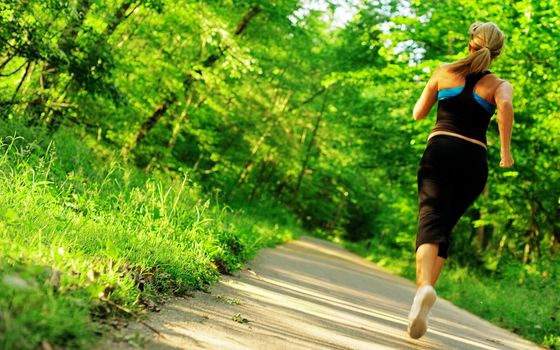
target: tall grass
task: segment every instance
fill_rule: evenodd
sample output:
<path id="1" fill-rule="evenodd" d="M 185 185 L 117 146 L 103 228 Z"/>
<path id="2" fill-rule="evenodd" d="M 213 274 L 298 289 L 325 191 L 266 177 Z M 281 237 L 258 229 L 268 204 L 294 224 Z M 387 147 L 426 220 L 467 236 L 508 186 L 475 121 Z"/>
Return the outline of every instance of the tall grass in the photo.
<path id="1" fill-rule="evenodd" d="M 218 279 L 220 273 L 235 271 L 261 247 L 286 240 L 297 234 L 296 224 L 285 214 L 287 225 L 277 226 L 277 217 L 248 215 L 230 208 L 203 194 L 188 174 L 147 174 L 111 159 L 112 151 L 87 145 L 93 141 L 80 138 L 68 130 L 62 130 L 50 138 L 22 129 L 27 137 L 9 136 L 0 139 L 0 296 L 0 349 L 33 349 L 44 343 L 70 348 L 85 348 L 95 340 L 102 327 L 98 321 L 113 317 L 128 308 L 137 314 L 162 294 L 182 294 L 190 290 L 204 288 Z M 34 136 L 38 137 L 38 142 L 30 140 Z"/>

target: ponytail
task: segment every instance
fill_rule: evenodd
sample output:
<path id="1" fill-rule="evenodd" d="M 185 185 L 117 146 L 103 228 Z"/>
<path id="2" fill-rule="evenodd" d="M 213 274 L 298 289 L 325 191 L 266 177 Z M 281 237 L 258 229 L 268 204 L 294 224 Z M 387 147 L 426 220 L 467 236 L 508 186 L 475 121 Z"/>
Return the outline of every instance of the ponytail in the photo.
<path id="1" fill-rule="evenodd" d="M 499 55 L 504 45 L 504 36 L 500 29 L 492 22 L 482 23 L 474 22 L 469 29 L 470 35 L 469 48 L 473 48 L 468 56 L 450 64 L 449 68 L 451 72 L 464 76 L 468 74 L 481 72 L 488 69 L 493 59 Z"/>

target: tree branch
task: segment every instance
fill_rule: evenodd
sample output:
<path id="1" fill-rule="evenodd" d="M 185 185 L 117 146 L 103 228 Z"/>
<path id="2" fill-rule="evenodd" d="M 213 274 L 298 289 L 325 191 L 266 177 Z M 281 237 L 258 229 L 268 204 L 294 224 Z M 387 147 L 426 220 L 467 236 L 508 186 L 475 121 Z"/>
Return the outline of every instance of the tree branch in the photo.
<path id="1" fill-rule="evenodd" d="M 251 20 L 253 18 L 257 15 L 262 11 L 261 7 L 258 5 L 256 5 L 252 7 L 248 13 L 246 13 L 242 20 L 239 23 L 235 32 L 235 35 L 239 35 L 242 34 Z"/>
<path id="2" fill-rule="evenodd" d="M 32 61 L 27 61 L 27 65 L 23 76 L 18 85 L 11 99 L 12 103 L 14 102 L 18 92 L 23 84 L 23 83 L 27 77 Z"/>
<path id="3" fill-rule="evenodd" d="M 323 87 L 321 89 L 316 92 L 311 96 L 298 105 L 292 107 L 287 111 L 290 112 L 300 108 L 306 104 L 310 103 L 311 102 L 316 98 L 322 94 L 327 90 L 325 89 L 327 88 Z"/>
<path id="4" fill-rule="evenodd" d="M 0 74 L 0 77 L 7 77 L 12 75 L 16 73 L 22 69 L 28 62 L 24 62 L 22 65 L 12 72 L 8 74 Z"/>

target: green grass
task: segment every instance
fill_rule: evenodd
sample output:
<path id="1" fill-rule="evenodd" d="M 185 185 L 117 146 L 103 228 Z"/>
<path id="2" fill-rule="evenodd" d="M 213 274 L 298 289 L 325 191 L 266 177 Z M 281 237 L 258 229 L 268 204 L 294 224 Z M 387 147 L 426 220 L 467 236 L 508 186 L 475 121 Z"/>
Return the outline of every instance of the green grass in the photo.
<path id="1" fill-rule="evenodd" d="M 471 312 L 499 326 L 510 330 L 525 338 L 552 349 L 560 349 L 560 306 L 559 302 L 560 268 L 560 261 L 554 260 L 534 262 L 530 265 L 524 265 L 514 260 L 501 262 L 501 268 L 496 271 L 488 271 L 478 268 L 460 266 L 450 255 L 436 287 L 438 295 Z M 373 240 L 356 243 L 341 242 L 349 249 L 392 272 L 414 281 L 415 277 L 415 260 L 413 250 L 400 247 L 388 247 Z"/>
<path id="2" fill-rule="evenodd" d="M 483 318 L 488 320 L 497 325 L 508 329 L 526 338 L 553 349 L 560 347 L 560 305 L 558 304 L 559 290 L 558 266 L 556 266 L 555 276 L 543 269 L 528 265 L 516 264 L 512 262 L 508 267 L 506 272 L 500 274 L 494 273 L 487 274 L 470 271 L 466 268 L 455 267 L 445 272 L 443 277 L 438 284 L 438 292 L 445 298 Z"/>
<path id="3" fill-rule="evenodd" d="M 0 140 L 0 291 L 0 349 L 36 349 L 44 343 L 65 348 L 86 348 L 96 341 L 105 321 L 123 313 L 116 304 L 139 315 L 152 300 L 166 294 L 184 294 L 190 290 L 201 289 L 218 280 L 220 273 L 229 273 L 238 269 L 261 248 L 291 239 L 299 234 L 296 223 L 289 214 L 273 206 L 236 211 L 220 203 L 218 195 L 208 198 L 187 174 L 147 174 L 133 167 L 120 164 L 114 152 L 100 147 L 92 140 L 63 129 L 51 137 L 20 126 L 2 124 L 0 130 L 19 130 L 25 137 L 4 136 Z"/>

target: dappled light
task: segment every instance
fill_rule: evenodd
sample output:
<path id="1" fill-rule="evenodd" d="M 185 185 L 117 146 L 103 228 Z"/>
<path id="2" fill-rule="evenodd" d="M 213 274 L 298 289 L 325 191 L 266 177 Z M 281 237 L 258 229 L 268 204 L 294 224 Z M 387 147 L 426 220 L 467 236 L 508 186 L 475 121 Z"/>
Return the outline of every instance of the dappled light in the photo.
<path id="1" fill-rule="evenodd" d="M 538 349 L 532 345 L 511 334 L 473 316 L 441 299 L 435 307 L 428 334 L 420 340 L 411 340 L 406 333 L 408 307 L 414 294 L 414 287 L 411 283 L 394 276 L 334 245 L 311 238 L 305 238 L 279 247 L 265 250 L 237 277 L 226 277 L 208 293 L 197 293 L 193 299 L 179 299 L 172 302 L 169 309 L 153 318 L 152 322 L 166 338 L 153 337 L 152 348 L 165 347 L 189 348 L 186 344 L 208 349 L 260 349 L 266 346 L 273 348 L 312 349 Z M 246 324 L 234 322 L 231 316 L 238 313 L 248 320 Z M 237 302 L 229 305 L 221 301 L 226 297 Z"/>

